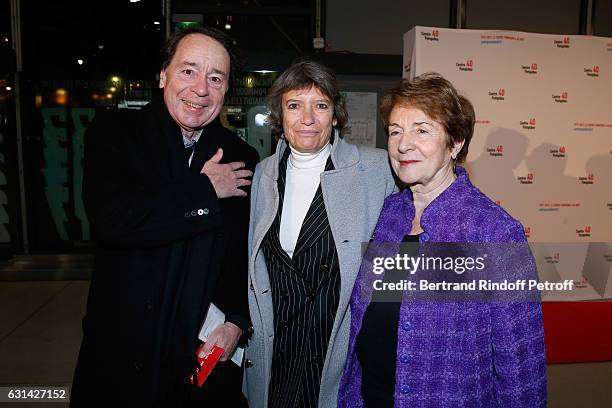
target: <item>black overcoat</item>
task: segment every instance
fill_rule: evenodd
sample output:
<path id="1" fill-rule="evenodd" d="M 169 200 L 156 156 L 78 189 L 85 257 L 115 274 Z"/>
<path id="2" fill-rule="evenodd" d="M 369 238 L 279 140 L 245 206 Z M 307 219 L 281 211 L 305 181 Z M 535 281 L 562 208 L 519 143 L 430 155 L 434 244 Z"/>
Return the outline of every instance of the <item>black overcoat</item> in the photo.
<path id="1" fill-rule="evenodd" d="M 258 160 L 257 151 L 221 125 L 218 118 L 204 128 L 189 169 L 185 153 L 180 128 L 170 116 L 161 98 L 156 98 L 140 111 L 114 111 L 101 114 L 89 126 L 85 135 L 85 150 L 83 198 L 98 248 L 83 326 L 84 335 L 72 390 L 72 406 L 112 406 L 126 402 L 134 406 L 181 406 L 185 397 L 186 377 L 194 366 L 198 332 L 211 300 L 235 323 L 245 331 L 249 327 L 247 299 L 247 239 L 249 215 L 249 197 L 218 199 L 209 178 L 199 173 L 203 165 L 221 146 L 224 152 L 222 162 L 244 161 L 252 171 Z M 223 393 L 240 394 L 240 372 L 227 364 L 227 378 L 223 378 L 223 369 L 215 370 L 218 378 L 211 382 Z"/>

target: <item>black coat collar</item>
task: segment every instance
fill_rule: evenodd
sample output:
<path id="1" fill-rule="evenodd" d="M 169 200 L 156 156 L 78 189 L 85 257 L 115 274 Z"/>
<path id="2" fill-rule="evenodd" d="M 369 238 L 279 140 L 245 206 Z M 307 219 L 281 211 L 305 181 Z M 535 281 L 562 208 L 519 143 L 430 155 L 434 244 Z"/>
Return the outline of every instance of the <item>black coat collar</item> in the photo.
<path id="1" fill-rule="evenodd" d="M 194 174 L 199 174 L 205 162 L 215 154 L 218 148 L 223 146 L 223 135 L 226 130 L 221 123 L 219 117 L 215 118 L 212 122 L 205 126 L 199 139 L 189 168 L 185 159 L 183 138 L 180 126 L 176 122 L 170 114 L 163 100 L 162 94 L 153 97 L 152 101 L 143 109 L 144 113 L 152 115 L 159 127 L 159 138 L 157 141 L 160 145 L 165 147 L 166 153 L 161 154 L 168 158 L 170 167 L 172 168 L 174 174 L 181 175 L 186 175 L 190 172 Z"/>

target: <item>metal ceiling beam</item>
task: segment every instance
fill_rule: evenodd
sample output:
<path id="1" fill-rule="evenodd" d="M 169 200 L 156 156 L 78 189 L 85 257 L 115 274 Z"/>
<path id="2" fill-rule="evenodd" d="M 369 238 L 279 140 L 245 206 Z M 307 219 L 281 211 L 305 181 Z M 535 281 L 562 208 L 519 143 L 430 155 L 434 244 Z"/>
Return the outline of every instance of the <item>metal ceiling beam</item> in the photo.
<path id="1" fill-rule="evenodd" d="M 13 48 L 16 54 L 16 71 L 14 75 L 14 89 L 15 119 L 17 143 L 17 153 L 19 185 L 21 213 L 21 222 L 23 250 L 24 255 L 29 253 L 29 242 L 28 229 L 27 208 L 24 173 L 24 157 L 21 102 L 21 73 L 23 68 L 22 63 L 22 42 L 21 29 L 20 0 L 11 0 L 10 4 L 11 12 L 11 27 L 13 43 Z"/>
<path id="2" fill-rule="evenodd" d="M 254 15 L 277 16 L 312 16 L 312 9 L 309 7 L 294 7 L 252 6 L 216 5 L 209 5 L 187 2 L 177 2 L 173 7 L 175 13 L 191 13 L 214 14 L 239 15 Z"/>
<path id="3" fill-rule="evenodd" d="M 450 15 L 449 28 L 457 28 L 461 29 L 466 28 L 466 14 L 467 0 L 450 0 Z"/>
<path id="4" fill-rule="evenodd" d="M 587 35 L 591 36 L 594 32 L 594 6 L 595 0 L 581 0 L 580 21 L 579 30 L 579 34 L 583 35 Z"/>

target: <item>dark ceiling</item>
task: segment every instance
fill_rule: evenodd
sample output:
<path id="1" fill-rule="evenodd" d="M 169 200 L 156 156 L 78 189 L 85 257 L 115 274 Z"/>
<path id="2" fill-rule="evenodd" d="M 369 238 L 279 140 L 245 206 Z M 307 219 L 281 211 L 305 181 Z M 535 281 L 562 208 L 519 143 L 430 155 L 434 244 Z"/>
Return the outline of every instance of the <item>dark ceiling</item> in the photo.
<path id="1" fill-rule="evenodd" d="M 165 21 L 162 0 L 142 0 L 133 3 L 129 0 L 91 1 L 56 0 L 47 2 L 37 2 L 36 7 L 32 7 L 30 2 L 22 0 L 21 5 L 23 68 L 25 75 L 31 78 L 85 77 L 89 78 L 104 77 L 114 72 L 133 77 L 148 76 L 157 72 L 159 65 L 159 51 L 165 36 Z M 170 2 L 173 14 L 200 14 L 204 24 L 226 30 L 234 37 L 241 48 L 248 51 L 293 52 L 312 50 L 312 38 L 314 34 L 314 0 L 236 0 L 210 1 L 180 0 Z"/>

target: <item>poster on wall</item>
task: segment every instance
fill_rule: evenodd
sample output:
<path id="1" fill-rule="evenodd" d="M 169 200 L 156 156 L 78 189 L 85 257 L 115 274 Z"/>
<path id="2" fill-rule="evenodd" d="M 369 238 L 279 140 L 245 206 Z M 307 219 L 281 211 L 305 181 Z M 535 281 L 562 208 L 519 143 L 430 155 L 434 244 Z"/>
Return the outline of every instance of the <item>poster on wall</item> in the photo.
<path id="1" fill-rule="evenodd" d="M 348 127 L 344 135 L 345 139 L 352 143 L 367 146 L 376 147 L 376 140 L 377 96 L 376 92 L 341 92 L 346 104 L 346 108 L 349 113 L 349 120 Z"/>

